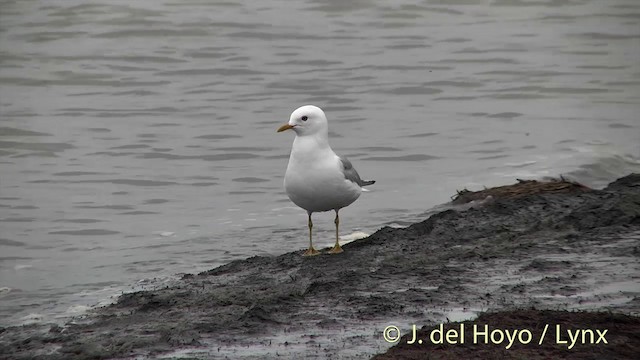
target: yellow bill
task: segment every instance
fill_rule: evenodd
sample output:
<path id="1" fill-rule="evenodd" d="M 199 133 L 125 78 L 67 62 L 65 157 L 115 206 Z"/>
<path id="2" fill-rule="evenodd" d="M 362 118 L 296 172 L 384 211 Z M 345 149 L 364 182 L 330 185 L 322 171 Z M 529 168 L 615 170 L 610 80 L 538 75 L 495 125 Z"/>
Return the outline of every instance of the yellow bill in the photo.
<path id="1" fill-rule="evenodd" d="M 285 124 L 283 125 L 277 129 L 277 132 L 280 132 L 288 130 L 293 128 L 294 126 L 287 124 Z"/>

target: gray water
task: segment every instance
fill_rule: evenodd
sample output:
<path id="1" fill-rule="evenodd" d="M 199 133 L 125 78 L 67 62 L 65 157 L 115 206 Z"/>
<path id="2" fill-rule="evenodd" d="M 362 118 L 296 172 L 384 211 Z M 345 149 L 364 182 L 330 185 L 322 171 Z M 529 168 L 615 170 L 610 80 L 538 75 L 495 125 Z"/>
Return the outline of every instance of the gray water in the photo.
<path id="1" fill-rule="evenodd" d="M 333 150 L 349 157 L 364 178 L 377 180 L 370 192 L 341 212 L 342 236 L 373 232 L 385 225 L 402 226 L 424 218 L 426 210 L 449 200 L 456 190 L 511 183 L 517 178 L 542 178 L 561 174 L 596 188 L 640 168 L 640 2 L 633 0 L 514 0 L 344 1 L 340 0 L 223 2 L 202 0 L 140 1 L 0 0 L 0 325 L 65 319 L 127 290 L 162 285 L 176 274 L 203 270 L 241 258 L 303 249 L 306 245 L 306 214 L 289 202 L 281 186 L 294 133 L 275 133 L 295 108 L 306 103 L 321 106 L 329 117 Z M 315 214 L 318 246 L 330 246 L 333 227 L 332 214 Z"/>

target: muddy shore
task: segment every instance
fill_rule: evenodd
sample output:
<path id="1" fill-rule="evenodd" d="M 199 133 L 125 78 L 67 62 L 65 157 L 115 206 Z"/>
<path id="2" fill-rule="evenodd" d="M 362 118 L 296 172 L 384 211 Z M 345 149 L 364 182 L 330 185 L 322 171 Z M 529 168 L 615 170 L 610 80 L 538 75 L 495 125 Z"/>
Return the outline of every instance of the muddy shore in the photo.
<path id="1" fill-rule="evenodd" d="M 638 340 L 640 294 L 640 174 L 633 174 L 615 181 L 601 191 L 577 186 L 537 186 L 523 181 L 508 190 L 474 196 L 463 191 L 449 208 L 404 229 L 383 228 L 370 236 L 345 245 L 343 254 L 304 258 L 299 251 L 272 257 L 251 257 L 195 275 L 187 275 L 170 287 L 122 295 L 115 304 L 97 309 L 83 319 L 75 319 L 62 326 L 50 324 L 0 328 L 0 354 L 9 359 L 79 359 L 167 357 L 250 359 L 290 358 L 307 359 L 361 359 L 391 351 L 378 359 L 457 358 L 460 346 L 408 348 L 404 337 L 395 348 L 383 338 L 383 329 L 393 324 L 409 337 L 412 328 L 465 320 L 489 322 L 494 327 L 539 329 L 541 323 L 561 322 L 588 327 L 608 327 L 609 342 L 579 346 L 573 354 L 564 344 L 548 345 L 547 357 L 583 358 L 601 353 L 601 358 L 634 358 L 639 348 L 619 345 Z M 496 358 L 527 358 L 533 344 L 516 346 L 511 350 L 491 346 L 474 348 Z M 593 314 L 584 310 L 607 313 Z"/>

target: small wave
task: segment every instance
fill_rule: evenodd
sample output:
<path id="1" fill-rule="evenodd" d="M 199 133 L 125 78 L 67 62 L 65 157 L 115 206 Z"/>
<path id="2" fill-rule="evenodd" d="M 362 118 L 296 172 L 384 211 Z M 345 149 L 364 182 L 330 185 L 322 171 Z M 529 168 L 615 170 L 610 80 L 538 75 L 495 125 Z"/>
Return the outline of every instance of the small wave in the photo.
<path id="1" fill-rule="evenodd" d="M 237 160 L 241 160 L 248 159 L 257 158 L 260 156 L 256 154 L 246 153 L 231 153 L 223 154 L 201 155 L 182 155 L 163 153 L 145 153 L 138 156 L 138 157 L 146 159 L 152 159 L 175 160 L 196 159 L 206 161 L 214 161 Z"/>
<path id="2" fill-rule="evenodd" d="M 0 238 L 0 245 L 9 246 L 15 246 L 19 247 L 27 245 L 26 244 L 22 242 L 8 239 L 2 238 Z"/>
<path id="3" fill-rule="evenodd" d="M 84 305 L 73 305 L 68 308 L 63 316 L 65 317 L 71 315 L 69 316 L 74 316 L 81 315 L 85 313 L 92 308 L 92 307 Z"/>
<path id="4" fill-rule="evenodd" d="M 99 34 L 93 35 L 96 38 L 105 38 L 109 39 L 124 38 L 130 38 L 163 37 L 190 37 L 207 36 L 211 34 L 208 31 L 195 29 L 135 29 L 131 30 L 120 30 L 104 32 Z"/>
<path id="5" fill-rule="evenodd" d="M 0 296 L 1 296 L 5 295 L 9 293 L 14 289 L 8 287 L 0 287 Z"/>
<path id="6" fill-rule="evenodd" d="M 442 90 L 438 89 L 421 86 L 405 86 L 403 87 L 398 87 L 376 90 L 380 93 L 386 94 L 401 95 L 430 95 L 442 93 Z"/>
<path id="7" fill-rule="evenodd" d="M 412 154 L 410 155 L 401 156 L 379 157 L 372 157 L 364 158 L 361 160 L 382 161 L 421 161 L 437 159 L 439 158 L 437 156 L 433 156 L 422 154 Z"/>
<path id="8" fill-rule="evenodd" d="M 50 136 L 50 134 L 21 129 L 17 128 L 7 127 L 0 127 L 0 136 Z"/>
<path id="9" fill-rule="evenodd" d="M 605 186 L 611 181 L 631 173 L 640 173 L 640 159 L 631 155 L 611 154 L 611 155 L 599 157 L 592 162 L 581 165 L 576 169 L 564 175 L 567 177 L 581 183 L 595 188 L 599 188 Z"/>
<path id="10" fill-rule="evenodd" d="M 534 160 L 529 160 L 531 161 L 526 161 L 514 163 L 505 163 L 504 165 L 509 167 L 516 168 L 520 168 L 525 167 L 536 164 L 538 162 Z"/>
<path id="11" fill-rule="evenodd" d="M 356 231 L 346 235 L 340 236 L 340 240 L 344 242 L 342 244 L 354 241 L 360 239 L 368 237 L 370 234 L 360 231 Z"/>
<path id="12" fill-rule="evenodd" d="M 26 325 L 31 324 L 35 324 L 43 322 L 45 318 L 44 315 L 36 313 L 29 313 L 29 314 L 20 318 L 21 323 Z"/>
<path id="13" fill-rule="evenodd" d="M 64 235 L 87 236 L 110 235 L 118 234 L 121 232 L 103 229 L 83 229 L 81 230 L 69 230 L 53 231 L 48 233 L 51 234 Z"/>
<path id="14" fill-rule="evenodd" d="M 162 237 L 171 237 L 176 235 L 176 233 L 175 232 L 167 231 L 154 231 L 153 233 L 154 235 L 158 235 Z"/>
<path id="15" fill-rule="evenodd" d="M 14 270 L 20 270 L 33 268 L 33 265 L 27 264 L 18 264 L 14 266 Z"/>

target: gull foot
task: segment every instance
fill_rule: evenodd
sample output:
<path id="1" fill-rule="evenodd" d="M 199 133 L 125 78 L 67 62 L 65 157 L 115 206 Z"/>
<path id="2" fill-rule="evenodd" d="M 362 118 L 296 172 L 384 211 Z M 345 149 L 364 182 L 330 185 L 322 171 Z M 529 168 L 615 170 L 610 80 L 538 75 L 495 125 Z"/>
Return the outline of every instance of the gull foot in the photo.
<path id="1" fill-rule="evenodd" d="M 320 255 L 320 251 L 318 251 L 312 247 L 308 248 L 303 254 L 303 256 L 313 256 Z"/>
<path id="2" fill-rule="evenodd" d="M 343 250 L 338 244 L 328 251 L 329 254 L 335 254 L 342 253 L 343 251 Z"/>

